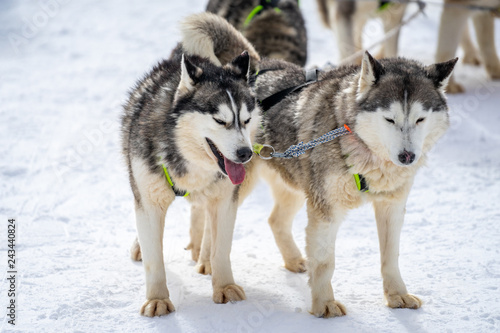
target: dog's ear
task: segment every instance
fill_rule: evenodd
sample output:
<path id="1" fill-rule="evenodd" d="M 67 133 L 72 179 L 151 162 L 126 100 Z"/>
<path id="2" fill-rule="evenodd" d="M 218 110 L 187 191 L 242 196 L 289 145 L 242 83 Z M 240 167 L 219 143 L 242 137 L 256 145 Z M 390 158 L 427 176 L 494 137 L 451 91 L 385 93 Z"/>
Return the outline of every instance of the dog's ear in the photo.
<path id="1" fill-rule="evenodd" d="M 444 92 L 447 86 L 449 80 L 451 76 L 453 70 L 459 58 L 455 58 L 446 62 L 438 63 L 425 67 L 426 73 L 427 73 L 427 77 L 433 81 L 435 87 L 440 90 Z"/>
<path id="2" fill-rule="evenodd" d="M 247 81 L 250 68 L 250 59 L 249 54 L 247 51 L 243 51 L 241 54 L 232 60 L 231 65 L 236 75 Z"/>
<path id="3" fill-rule="evenodd" d="M 385 70 L 381 63 L 372 57 L 373 56 L 366 50 L 362 61 L 361 70 L 360 76 L 358 84 L 358 94 L 360 95 L 368 90 L 375 84 L 376 84 L 380 77 L 385 74 Z"/>
<path id="4" fill-rule="evenodd" d="M 203 72 L 202 69 L 194 65 L 188 58 L 184 53 L 181 60 L 181 76 L 178 88 L 177 89 L 175 99 L 182 95 L 194 90 L 195 86 L 199 81 L 200 76 Z"/>

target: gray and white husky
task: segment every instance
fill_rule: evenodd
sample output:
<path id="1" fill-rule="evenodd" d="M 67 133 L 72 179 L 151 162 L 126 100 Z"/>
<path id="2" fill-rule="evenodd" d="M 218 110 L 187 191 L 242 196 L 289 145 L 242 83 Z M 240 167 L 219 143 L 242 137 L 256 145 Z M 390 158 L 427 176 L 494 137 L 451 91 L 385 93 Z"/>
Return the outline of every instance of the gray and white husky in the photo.
<path id="1" fill-rule="evenodd" d="M 214 56 L 211 61 L 192 52 L 189 56 L 184 55 L 182 44 L 176 48 L 170 59 L 159 63 L 132 90 L 122 118 L 122 147 L 129 173 L 130 183 L 134 197 L 138 238 L 132 249 L 132 259 L 142 259 L 146 275 L 146 301 L 141 309 L 141 314 L 148 316 L 159 316 L 175 311 L 167 288 L 163 256 L 163 233 L 166 211 L 177 195 L 189 192 L 188 199 L 194 202 L 203 212 L 212 231 L 212 251 L 210 255 L 214 302 L 221 303 L 245 299 L 245 293 L 234 281 L 229 260 L 239 189 L 245 177 L 244 163 L 249 162 L 252 157 L 252 139 L 260 122 L 259 108 L 247 82 L 249 71 L 249 51 L 254 59 L 259 59 L 255 50 L 241 37 L 246 44 L 233 43 L 235 49 L 247 50 L 222 66 Z M 242 36 L 226 22 L 218 27 L 223 31 L 212 30 L 219 37 L 206 41 L 212 53 L 224 60 L 224 34 L 229 32 L 236 36 Z M 190 43 L 203 48 L 199 41 L 191 39 Z"/>
<path id="2" fill-rule="evenodd" d="M 297 158 L 264 160 L 254 159 L 247 169 L 247 180 L 252 181 L 258 175 L 266 179 L 272 187 L 275 205 L 269 221 L 286 267 L 299 272 L 305 263 L 292 237 L 291 228 L 293 217 L 303 204 L 307 201 L 308 224 L 306 231 L 307 268 L 312 295 L 312 314 L 319 317 L 334 317 L 346 314 L 345 307 L 335 299 L 331 282 L 335 265 L 335 242 L 337 231 L 347 212 L 368 201 L 373 204 L 380 245 L 383 287 L 388 306 L 392 308 L 419 308 L 421 304 L 419 297 L 409 294 L 400 274 L 398 263 L 400 234 L 404 219 L 406 202 L 416 173 L 425 163 L 427 154 L 449 127 L 448 108 L 444 91 L 457 59 L 426 66 L 416 61 L 402 58 L 375 60 L 369 53 L 365 53 L 361 66 L 343 66 L 319 74 L 318 80 L 285 96 L 263 114 L 263 128 L 258 130 L 255 142 L 273 146 L 279 153 L 302 141 L 307 142 L 347 123 L 353 133 L 315 147 Z M 261 101 L 285 89 L 302 85 L 306 80 L 306 74 L 302 68 L 284 61 L 268 59 L 253 59 L 259 70 L 258 75 L 252 80 L 257 99 Z M 196 25 L 192 30 L 192 40 L 217 39 L 214 26 L 223 26 L 223 22 L 207 21 L 205 16 L 198 16 Z M 186 53 L 200 51 L 195 44 L 184 43 Z M 219 58 L 207 47 L 203 52 L 207 58 Z M 240 36 L 226 39 L 227 45 L 232 45 Z M 209 246 L 202 246 L 201 260 L 209 250 Z M 234 55 L 242 51 L 234 48 Z"/>

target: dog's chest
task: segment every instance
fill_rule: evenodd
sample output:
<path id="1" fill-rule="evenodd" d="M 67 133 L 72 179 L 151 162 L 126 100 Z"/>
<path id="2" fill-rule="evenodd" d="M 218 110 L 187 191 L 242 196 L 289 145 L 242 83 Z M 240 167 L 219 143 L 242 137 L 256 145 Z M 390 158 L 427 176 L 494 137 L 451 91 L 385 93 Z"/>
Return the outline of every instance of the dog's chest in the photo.
<path id="1" fill-rule="evenodd" d="M 191 192 L 196 191 L 200 191 L 212 185 L 218 178 L 218 172 L 209 172 L 206 170 L 190 167 L 188 167 L 188 172 L 184 176 L 175 178 L 175 182 L 177 187 L 184 189 Z"/>
<path id="2" fill-rule="evenodd" d="M 377 168 L 373 169 L 363 174 L 369 187 L 369 192 L 370 196 L 379 197 L 385 197 L 392 198 L 396 196 L 404 195 L 409 189 L 413 181 L 413 179 L 417 168 L 404 168 L 388 165 L 384 165 Z"/>

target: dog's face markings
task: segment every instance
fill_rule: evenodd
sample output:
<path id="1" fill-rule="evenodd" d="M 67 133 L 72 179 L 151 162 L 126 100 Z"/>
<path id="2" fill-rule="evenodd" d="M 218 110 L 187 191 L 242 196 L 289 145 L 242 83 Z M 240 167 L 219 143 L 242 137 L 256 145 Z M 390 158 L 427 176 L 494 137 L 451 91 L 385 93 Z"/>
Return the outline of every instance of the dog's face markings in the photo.
<path id="1" fill-rule="evenodd" d="M 222 104 L 218 106 L 219 114 L 213 116 L 214 121 L 221 125 L 225 126 L 228 130 L 234 127 L 237 129 L 245 128 L 249 123 L 251 119 L 251 115 L 247 103 L 243 102 L 240 107 L 237 106 L 231 93 L 229 90 L 226 90 L 228 96 L 230 100 L 230 104 Z"/>
<path id="2" fill-rule="evenodd" d="M 211 126 L 206 127 L 208 131 L 205 138 L 209 149 L 205 149 L 209 155 L 217 164 L 222 172 L 227 175 L 234 184 L 238 184 L 243 181 L 245 173 L 244 168 L 242 165 L 250 160 L 253 154 L 251 143 L 251 127 L 246 125 L 251 121 L 251 115 L 249 111 L 249 106 L 244 98 L 235 99 L 230 91 L 226 90 L 225 101 L 217 106 L 217 112 L 211 115 L 212 119 Z M 258 112 L 253 110 L 255 107 L 255 102 L 252 110 L 257 113 Z"/>
<path id="3" fill-rule="evenodd" d="M 393 163 L 403 166 L 411 165 L 419 159 L 421 155 L 426 132 L 426 125 L 425 120 L 432 111 L 424 109 L 423 104 L 417 101 L 409 104 L 406 98 L 403 102 L 393 102 L 388 109 L 379 111 L 380 124 L 381 140 L 387 149 L 388 156 Z M 407 96 L 406 90 L 404 95 Z"/>
<path id="4" fill-rule="evenodd" d="M 236 163 L 246 163 L 252 158 L 250 132 L 247 126 L 251 119 L 251 114 L 249 111 L 249 106 L 245 98 L 236 101 L 231 92 L 226 89 L 226 101 L 217 105 L 217 112 L 212 115 L 213 121 L 217 125 L 209 138 L 217 147 L 224 157 Z M 254 105 L 252 111 L 255 107 Z"/>
<path id="5" fill-rule="evenodd" d="M 445 132 L 449 124 L 446 101 L 443 92 L 456 60 L 452 60 L 446 63 L 423 67 L 415 64 L 406 68 L 395 67 L 393 64 L 387 68 L 367 54 L 364 59 L 360 76 L 357 99 L 361 111 L 357 118 L 356 132 L 367 145 L 380 157 L 391 160 L 395 164 L 401 166 L 410 166 L 417 162 L 424 152 L 428 151 L 439 137 Z"/>

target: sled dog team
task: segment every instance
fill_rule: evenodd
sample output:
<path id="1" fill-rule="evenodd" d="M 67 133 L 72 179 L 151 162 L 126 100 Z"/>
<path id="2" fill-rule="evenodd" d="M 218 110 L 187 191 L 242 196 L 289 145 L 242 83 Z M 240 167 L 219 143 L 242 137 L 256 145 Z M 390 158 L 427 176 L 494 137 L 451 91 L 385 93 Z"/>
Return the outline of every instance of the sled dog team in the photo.
<path id="1" fill-rule="evenodd" d="M 383 287 L 387 305 L 392 308 L 420 308 L 422 301 L 408 292 L 398 267 L 399 246 L 407 199 L 416 173 L 425 163 L 429 151 L 449 127 L 449 117 L 445 91 L 457 59 L 447 59 L 430 66 L 405 58 L 376 59 L 366 52 L 358 65 L 345 65 L 326 71 L 306 71 L 302 68 L 307 56 L 305 27 L 296 0 L 210 1 L 206 13 L 189 16 L 181 25 L 182 39 L 169 58 L 160 62 L 131 90 L 122 119 L 122 146 L 134 199 L 138 237 L 130 250 L 133 260 L 142 260 L 146 278 L 146 300 L 139 312 L 146 316 L 160 316 L 175 311 L 167 287 L 162 245 L 165 219 L 168 208 L 178 195 L 191 202 L 191 242 L 189 246 L 200 273 L 212 275 L 213 299 L 216 303 L 234 302 L 246 299 L 244 289 L 235 283 L 229 258 L 237 209 L 261 176 L 271 187 L 275 203 L 269 223 L 287 269 L 293 272 L 308 272 L 312 297 L 311 313 L 318 317 L 332 317 L 346 315 L 346 309 L 334 296 L 331 282 L 335 266 L 335 240 L 338 229 L 348 211 L 368 201 L 373 204 L 380 244 Z M 307 143 L 345 125 L 350 133 L 318 145 L 297 157 L 262 159 L 256 156 L 255 143 L 273 147 L 276 152 L 282 152 L 301 142 Z M 305 203 L 307 207 L 306 261 L 295 243 L 291 233 L 293 217 Z M 251 16 L 248 8 L 263 7 Z"/>

